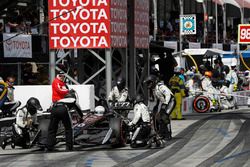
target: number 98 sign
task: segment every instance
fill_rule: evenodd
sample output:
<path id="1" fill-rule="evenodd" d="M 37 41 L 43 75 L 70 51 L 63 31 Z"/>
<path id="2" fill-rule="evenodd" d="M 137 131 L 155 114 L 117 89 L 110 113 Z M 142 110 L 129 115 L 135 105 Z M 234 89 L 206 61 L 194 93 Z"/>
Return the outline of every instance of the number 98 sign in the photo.
<path id="1" fill-rule="evenodd" d="M 238 43 L 250 43 L 250 24 L 239 24 L 238 31 Z"/>

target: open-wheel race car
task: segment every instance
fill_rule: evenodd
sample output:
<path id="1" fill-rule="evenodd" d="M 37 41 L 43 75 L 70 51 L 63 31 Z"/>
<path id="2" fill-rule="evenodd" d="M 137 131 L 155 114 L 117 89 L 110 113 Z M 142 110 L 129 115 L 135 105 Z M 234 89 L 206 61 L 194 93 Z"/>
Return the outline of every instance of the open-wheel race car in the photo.
<path id="1" fill-rule="evenodd" d="M 104 107 L 102 106 L 97 106 L 95 110 L 95 112 L 89 112 L 81 119 L 75 117 L 75 123 L 73 127 L 74 133 L 74 140 L 76 144 L 84 145 L 89 144 L 94 145 L 107 144 L 111 144 L 111 146 L 123 146 L 126 144 L 126 140 L 127 136 L 126 131 L 127 128 L 126 125 L 121 117 L 117 117 L 112 111 L 105 113 Z"/>
<path id="2" fill-rule="evenodd" d="M 119 113 L 115 111 L 119 108 L 117 104 L 114 110 L 112 106 L 104 105 L 100 105 L 96 107 L 94 111 L 89 111 L 85 114 L 83 114 L 78 101 L 78 96 L 76 91 L 72 90 L 65 98 L 61 100 L 61 103 L 65 103 L 67 105 L 72 117 L 73 127 L 74 143 L 82 146 L 99 145 L 108 144 L 114 147 L 118 147 L 126 145 L 128 134 L 128 129 L 127 125 L 124 120 L 124 117 Z M 45 114 L 46 118 L 39 121 L 40 123 L 36 133 L 32 137 L 29 141 L 29 144 L 24 148 L 30 148 L 36 145 L 37 146 L 43 148 L 46 146 L 46 140 L 44 140 L 47 135 L 48 125 L 49 118 L 48 120 L 49 113 L 42 113 Z M 11 148 L 15 148 L 13 137 L 15 136 L 12 130 L 11 125 L 9 125 L 10 129 L 5 133 L 4 131 L 3 136 L 4 140 L 1 146 L 4 150 L 7 144 L 11 144 Z M 65 140 L 64 131 L 64 127 L 59 125 L 59 128 L 57 134 L 57 143 Z"/>
<path id="3" fill-rule="evenodd" d="M 94 111 L 89 111 L 84 115 L 79 117 L 79 113 L 80 109 L 78 104 L 77 105 L 73 105 L 72 110 L 77 110 L 72 115 L 74 140 L 75 144 L 84 145 L 94 145 L 109 144 L 114 147 L 123 146 L 126 144 L 127 135 L 127 126 L 124 120 L 123 114 L 116 112 L 118 110 L 120 111 L 121 108 L 128 110 L 130 105 L 126 104 L 126 105 L 117 104 L 113 105 L 108 105 L 104 99 L 101 99 L 102 102 L 101 105 L 96 106 Z M 72 98 L 72 97 L 76 99 L 74 103 L 78 103 L 77 97 L 78 98 L 76 91 L 72 91 L 72 96 L 67 96 Z"/>

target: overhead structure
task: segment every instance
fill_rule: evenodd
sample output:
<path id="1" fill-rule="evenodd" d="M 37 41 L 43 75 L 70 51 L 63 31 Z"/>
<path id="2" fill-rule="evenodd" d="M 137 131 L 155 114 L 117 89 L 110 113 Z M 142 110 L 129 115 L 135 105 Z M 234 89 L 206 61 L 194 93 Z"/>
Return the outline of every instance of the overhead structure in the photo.
<path id="1" fill-rule="evenodd" d="M 218 3 L 216 4 L 222 5 L 222 6 L 226 4 L 230 4 L 238 8 L 239 8 L 241 15 L 241 22 L 243 25 L 244 21 L 244 8 L 250 8 L 250 0 L 213 0 L 213 2 Z"/>
<path id="2" fill-rule="evenodd" d="M 128 20 L 129 18 L 129 47 L 128 45 L 129 51 L 129 66 L 128 64 L 129 70 L 129 94 L 133 97 L 139 93 L 145 95 L 143 96 L 147 97 L 147 91 L 145 87 L 143 87 L 143 80 L 145 79 L 149 72 L 149 0 L 128 0 L 128 10 L 130 14 Z"/>
<path id="3" fill-rule="evenodd" d="M 125 0 L 112 0 L 110 1 L 87 1 L 82 3 L 94 3 L 92 4 L 81 4 L 77 1 L 68 1 L 70 4 L 65 5 L 66 1 L 60 1 L 55 4 L 49 4 L 50 36 L 49 40 L 51 52 L 50 59 L 50 80 L 52 81 L 55 76 L 55 70 L 63 70 L 57 64 L 67 61 L 74 69 L 66 75 L 69 81 L 75 84 L 95 84 L 95 89 L 96 99 L 104 94 L 108 95 L 112 87 L 112 83 L 117 77 L 121 76 L 125 78 L 132 97 L 137 92 L 141 92 L 145 94 L 142 85 L 143 78 L 148 74 L 149 20 L 149 0 L 123 1 Z M 64 54 L 60 58 L 56 58 L 58 49 L 64 50 Z M 141 57 L 145 61 L 138 66 Z M 74 72 L 78 75 L 72 76 Z M 55 1 L 50 1 L 50 3 L 55 3 Z M 90 12 L 97 11 L 94 13 Z M 129 11 L 129 20 L 128 18 Z"/>

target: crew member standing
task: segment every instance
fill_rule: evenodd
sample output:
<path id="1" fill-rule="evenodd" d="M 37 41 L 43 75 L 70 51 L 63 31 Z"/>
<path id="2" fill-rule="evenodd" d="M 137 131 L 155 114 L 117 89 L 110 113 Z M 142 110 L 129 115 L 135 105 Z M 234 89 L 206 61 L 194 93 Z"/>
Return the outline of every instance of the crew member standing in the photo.
<path id="1" fill-rule="evenodd" d="M 237 88 L 238 84 L 238 79 L 235 69 L 236 71 L 237 60 L 236 60 L 232 62 L 231 66 L 231 70 L 229 71 L 225 71 L 226 73 L 226 78 L 224 78 L 230 82 L 229 88 L 231 92 L 236 91 L 237 91 L 238 87 Z"/>
<path id="2" fill-rule="evenodd" d="M 176 67 L 175 66 L 174 72 L 175 72 L 174 76 L 170 78 L 169 85 L 171 90 L 175 97 L 176 103 L 176 105 L 172 113 L 171 112 L 171 117 L 172 119 L 176 119 L 180 120 L 185 119 L 182 116 L 181 107 L 182 103 L 182 99 L 185 95 L 185 88 L 183 80 L 179 77 L 180 73 L 180 68 Z"/>
<path id="3" fill-rule="evenodd" d="M 65 104 L 59 101 L 59 100 L 64 98 L 66 94 L 70 93 L 69 92 L 68 88 L 64 82 L 65 76 L 63 72 L 60 72 L 56 77 L 53 82 L 52 85 L 52 97 L 53 105 L 51 110 L 51 114 L 49 127 L 48 130 L 47 147 L 48 151 L 52 151 L 54 148 L 55 143 L 56 145 L 56 134 L 58 129 L 58 125 L 61 120 L 63 124 L 65 129 L 66 143 L 66 150 L 69 151 L 73 150 L 73 138 L 72 121 L 68 111 L 68 106 Z"/>
<path id="4" fill-rule="evenodd" d="M 52 102 L 54 103 L 61 99 L 63 99 L 65 95 L 69 93 L 69 90 L 66 85 L 64 81 L 65 77 L 64 73 L 62 72 L 60 72 L 56 77 L 53 82 L 52 85 Z"/>
<path id="5" fill-rule="evenodd" d="M 163 139 L 170 140 L 172 137 L 171 125 L 170 120 L 170 115 L 172 112 L 176 104 L 174 96 L 170 89 L 165 85 L 163 81 L 159 81 L 157 77 L 153 75 L 150 75 L 144 82 L 147 86 L 150 91 L 153 92 L 153 98 L 156 99 L 156 104 L 154 108 L 154 118 L 155 116 L 154 125 L 155 129 Z"/>

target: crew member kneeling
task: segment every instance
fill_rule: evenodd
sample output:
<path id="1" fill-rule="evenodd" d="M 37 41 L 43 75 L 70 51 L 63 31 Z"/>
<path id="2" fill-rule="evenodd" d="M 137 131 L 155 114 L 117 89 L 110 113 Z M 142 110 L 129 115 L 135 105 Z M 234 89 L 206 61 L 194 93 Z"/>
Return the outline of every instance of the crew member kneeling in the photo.
<path id="1" fill-rule="evenodd" d="M 16 116 L 16 122 L 17 123 L 13 124 L 13 132 L 14 136 L 13 138 L 15 145 L 20 146 L 24 148 L 27 148 L 29 144 L 30 140 L 30 130 L 35 129 L 37 130 L 38 126 L 37 117 L 37 110 L 42 111 L 42 108 L 38 99 L 33 97 L 32 97 L 27 101 L 26 105 L 18 110 Z"/>
<path id="2" fill-rule="evenodd" d="M 142 147 L 146 145 L 147 145 L 147 141 L 148 141 L 151 130 L 150 119 L 150 115 L 147 106 L 142 102 L 144 101 L 142 96 L 140 95 L 138 95 L 135 100 L 134 103 L 134 110 L 133 108 L 134 113 L 134 117 L 132 121 L 127 124 L 132 128 L 129 129 L 134 129 L 134 132 L 131 139 L 131 147 Z"/>

